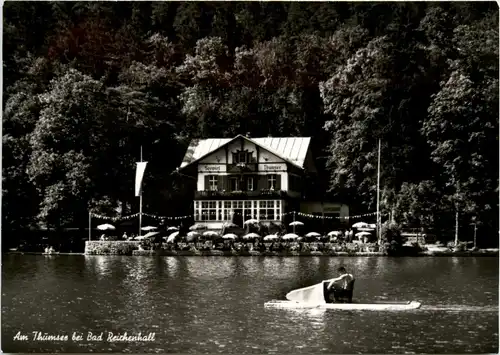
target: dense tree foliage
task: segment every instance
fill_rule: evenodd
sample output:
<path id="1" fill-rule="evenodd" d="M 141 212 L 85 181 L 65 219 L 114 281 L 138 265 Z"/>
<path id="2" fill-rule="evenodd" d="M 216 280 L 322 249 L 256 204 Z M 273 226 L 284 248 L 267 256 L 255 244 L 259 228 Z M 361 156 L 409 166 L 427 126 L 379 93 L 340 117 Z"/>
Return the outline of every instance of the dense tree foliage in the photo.
<path id="1" fill-rule="evenodd" d="M 320 174 L 312 181 L 329 190 L 330 197 L 348 202 L 353 213 L 375 210 L 378 139 L 382 140 L 382 212 L 390 212 L 397 222 L 418 227 L 453 229 L 456 222 L 466 228 L 472 216 L 481 220 L 485 229 L 498 230 L 498 7 L 495 2 L 453 3 L 408 3 L 152 2 L 7 2 L 4 6 L 3 205 L 3 229 L 22 228 L 41 222 L 51 226 L 84 225 L 88 209 L 109 214 L 127 214 L 137 209 L 137 199 L 133 196 L 134 168 L 142 145 L 145 161 L 149 161 L 144 190 L 145 211 L 165 215 L 189 214 L 191 181 L 173 174 L 192 138 L 232 137 L 240 133 L 255 136 L 311 136 Z"/>

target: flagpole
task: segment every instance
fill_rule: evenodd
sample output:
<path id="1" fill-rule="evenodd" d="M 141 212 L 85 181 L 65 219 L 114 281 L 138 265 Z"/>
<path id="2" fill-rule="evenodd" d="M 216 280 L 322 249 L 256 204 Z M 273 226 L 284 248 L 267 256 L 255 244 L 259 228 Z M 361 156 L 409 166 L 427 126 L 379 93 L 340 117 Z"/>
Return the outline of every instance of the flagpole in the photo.
<path id="1" fill-rule="evenodd" d="M 381 141 L 379 138 L 378 151 L 378 158 L 377 179 L 377 211 L 376 215 L 377 221 L 376 219 L 377 234 L 377 238 L 380 246 L 381 235 L 380 237 L 380 159 L 381 145 Z"/>
<path id="2" fill-rule="evenodd" d="M 91 239 L 91 213 L 89 210 L 89 242 Z"/>
<path id="3" fill-rule="evenodd" d="M 140 197 L 139 216 L 139 236 L 141 236 L 142 222 L 142 181 L 141 183 L 139 197 Z M 140 147 L 140 162 L 144 161 L 143 160 L 142 144 Z"/>

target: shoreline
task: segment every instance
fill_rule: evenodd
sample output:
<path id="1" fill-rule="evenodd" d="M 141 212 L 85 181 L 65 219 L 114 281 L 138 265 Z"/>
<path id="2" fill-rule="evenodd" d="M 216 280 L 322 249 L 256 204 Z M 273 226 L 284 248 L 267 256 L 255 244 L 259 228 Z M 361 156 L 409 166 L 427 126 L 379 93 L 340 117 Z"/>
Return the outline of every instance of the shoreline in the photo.
<path id="1" fill-rule="evenodd" d="M 220 256 L 227 257 L 236 256 L 281 257 L 315 257 L 319 256 L 324 257 L 454 257 L 499 257 L 499 249 L 493 249 L 489 250 L 485 249 L 484 250 L 455 252 L 451 251 L 447 252 L 443 251 L 425 251 L 410 255 L 391 256 L 383 252 L 322 252 L 318 251 L 306 252 L 289 251 L 275 252 L 263 251 L 265 252 L 253 251 L 244 251 L 246 252 L 213 250 L 205 251 L 182 250 L 178 251 L 170 250 L 133 250 L 131 254 L 99 253 L 69 253 L 45 254 L 42 252 L 33 252 L 11 251 L 6 252 L 3 254 L 32 255 L 44 255 L 49 257 L 60 256 L 82 255 L 111 256 L 198 256 Z"/>

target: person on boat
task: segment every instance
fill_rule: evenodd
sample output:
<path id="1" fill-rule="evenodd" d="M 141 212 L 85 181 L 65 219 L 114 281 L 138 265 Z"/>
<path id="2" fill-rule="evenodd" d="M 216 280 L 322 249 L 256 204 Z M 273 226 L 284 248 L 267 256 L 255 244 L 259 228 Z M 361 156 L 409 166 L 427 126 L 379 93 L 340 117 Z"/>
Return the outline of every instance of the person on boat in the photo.
<path id="1" fill-rule="evenodd" d="M 342 266 L 338 268 L 339 276 L 336 278 L 327 281 L 325 292 L 325 300 L 328 304 L 332 302 L 331 297 L 333 295 L 335 302 L 344 303 L 352 303 L 352 296 L 354 284 L 355 279 L 352 274 L 348 273 L 345 267 Z"/>

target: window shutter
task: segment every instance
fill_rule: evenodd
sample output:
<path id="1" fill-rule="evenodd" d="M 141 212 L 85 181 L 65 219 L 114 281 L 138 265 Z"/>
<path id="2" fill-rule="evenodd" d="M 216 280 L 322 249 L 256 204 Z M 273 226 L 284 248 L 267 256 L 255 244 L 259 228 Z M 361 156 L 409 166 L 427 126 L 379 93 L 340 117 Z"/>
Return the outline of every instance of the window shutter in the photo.
<path id="1" fill-rule="evenodd" d="M 246 185 L 245 189 L 251 191 L 255 190 L 255 178 L 252 176 L 248 176 L 246 181 Z M 249 183 L 252 182 L 252 184 Z M 251 189 L 248 188 L 250 187 Z"/>
<path id="2" fill-rule="evenodd" d="M 259 177 L 256 182 L 257 184 L 257 190 L 266 189 L 268 188 L 268 180 L 267 175 L 260 175 L 257 177 Z"/>
<path id="3" fill-rule="evenodd" d="M 228 190 L 230 191 L 234 191 L 236 187 L 235 184 L 235 179 L 237 178 L 231 177 L 228 182 L 229 184 L 229 186 Z"/>
<path id="4" fill-rule="evenodd" d="M 276 174 L 276 183 L 275 190 L 281 190 L 281 176 L 280 174 Z"/>
<path id="5" fill-rule="evenodd" d="M 228 191 L 229 189 L 228 176 L 226 175 L 221 175 L 222 182 L 220 188 L 221 190 L 225 190 Z"/>
<path id="6" fill-rule="evenodd" d="M 224 189 L 223 186 L 223 177 L 222 175 L 218 175 L 217 188 L 218 191 L 220 191 Z"/>
<path id="7" fill-rule="evenodd" d="M 204 190 L 208 190 L 210 189 L 209 184 L 209 175 L 205 175 L 205 181 Z"/>

